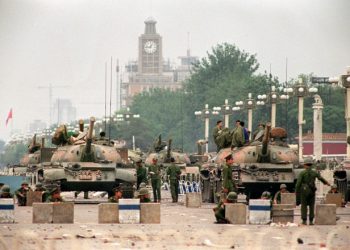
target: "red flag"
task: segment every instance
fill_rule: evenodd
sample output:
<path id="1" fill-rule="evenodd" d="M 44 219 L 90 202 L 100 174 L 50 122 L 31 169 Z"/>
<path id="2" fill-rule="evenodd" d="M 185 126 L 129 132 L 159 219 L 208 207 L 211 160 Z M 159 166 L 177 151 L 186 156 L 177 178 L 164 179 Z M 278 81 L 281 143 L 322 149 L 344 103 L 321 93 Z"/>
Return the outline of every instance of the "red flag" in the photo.
<path id="1" fill-rule="evenodd" d="M 13 117 L 12 108 L 11 108 L 8 114 L 6 121 L 6 127 L 10 118 L 11 120 Z"/>

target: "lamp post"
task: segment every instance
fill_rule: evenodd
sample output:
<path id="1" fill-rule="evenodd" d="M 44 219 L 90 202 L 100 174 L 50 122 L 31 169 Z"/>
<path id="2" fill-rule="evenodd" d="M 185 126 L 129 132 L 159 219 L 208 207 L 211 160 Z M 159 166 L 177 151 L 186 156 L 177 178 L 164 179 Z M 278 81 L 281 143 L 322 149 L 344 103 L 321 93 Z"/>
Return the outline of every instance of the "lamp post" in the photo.
<path id="1" fill-rule="evenodd" d="M 225 102 L 223 106 L 221 107 L 213 107 L 213 111 L 212 114 L 217 115 L 219 115 L 221 112 L 222 111 L 224 115 L 224 123 L 226 128 L 229 128 L 229 116 L 231 113 L 231 107 L 228 103 L 228 99 L 225 99 Z"/>
<path id="2" fill-rule="evenodd" d="M 140 118 L 140 116 L 139 114 L 135 114 L 131 112 L 129 107 L 127 107 L 126 110 L 126 112 L 117 114 L 113 119 L 114 122 L 121 121 L 126 121 L 128 125 L 129 124 L 131 120 Z M 133 150 L 135 150 L 136 149 L 135 144 L 135 138 L 136 137 L 132 136 L 132 140 Z"/>
<path id="3" fill-rule="evenodd" d="M 194 114 L 199 117 L 203 118 L 205 122 L 205 133 L 206 149 L 206 153 L 208 153 L 208 148 L 209 130 L 209 118 L 210 114 L 209 105 L 207 104 L 205 104 L 205 108 L 201 111 L 195 111 Z"/>
<path id="4" fill-rule="evenodd" d="M 302 83 L 304 82 L 303 81 L 300 77 L 299 80 L 298 84 L 294 86 L 295 95 L 298 97 L 298 122 L 299 150 L 299 161 L 302 161 L 303 157 L 303 146 L 302 129 L 302 125 L 306 123 L 305 122 L 303 116 L 304 102 L 304 98 L 308 93 L 316 93 L 318 88 L 312 87 L 308 89 L 306 85 Z"/>

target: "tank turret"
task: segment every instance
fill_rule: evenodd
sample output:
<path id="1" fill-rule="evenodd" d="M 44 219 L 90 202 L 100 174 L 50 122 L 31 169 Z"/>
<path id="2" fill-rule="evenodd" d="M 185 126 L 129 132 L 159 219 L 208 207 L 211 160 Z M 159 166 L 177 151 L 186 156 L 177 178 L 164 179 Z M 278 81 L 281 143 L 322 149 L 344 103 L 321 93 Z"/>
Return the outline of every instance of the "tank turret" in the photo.
<path id="1" fill-rule="evenodd" d="M 90 121 L 88 133 L 86 139 L 86 144 L 83 150 L 80 161 L 83 162 L 95 162 L 95 157 L 94 153 L 92 149 L 92 144 L 93 130 L 94 128 L 95 118 L 91 116 Z"/>

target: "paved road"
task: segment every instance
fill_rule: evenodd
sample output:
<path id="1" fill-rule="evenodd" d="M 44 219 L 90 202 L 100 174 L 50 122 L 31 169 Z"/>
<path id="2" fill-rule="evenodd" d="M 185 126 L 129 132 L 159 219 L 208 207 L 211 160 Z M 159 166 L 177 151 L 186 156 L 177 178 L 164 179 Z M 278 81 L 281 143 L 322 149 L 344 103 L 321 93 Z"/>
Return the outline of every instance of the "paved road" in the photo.
<path id="1" fill-rule="evenodd" d="M 18 249 L 22 250 L 39 249 L 85 249 L 182 249 L 186 248 L 195 249 L 318 249 L 349 249 L 350 244 L 350 208 L 340 208 L 337 213 L 349 215 L 342 215 L 336 226 L 307 226 L 281 227 L 265 225 L 222 225 L 214 224 L 214 217 L 212 212 L 213 204 L 205 204 L 199 209 L 185 208 L 182 196 L 178 205 L 170 202 L 169 196 L 165 194 L 165 198 L 161 205 L 161 225 L 145 225 L 97 224 L 97 204 L 75 204 L 75 224 L 32 224 L 32 207 L 16 207 L 16 224 L 0 224 L 0 249 Z M 297 216 L 294 221 L 298 223 L 301 219 Z M 303 244 L 297 242 L 298 237 L 302 240 Z M 300 210 L 296 209 L 296 213 L 300 215 Z"/>

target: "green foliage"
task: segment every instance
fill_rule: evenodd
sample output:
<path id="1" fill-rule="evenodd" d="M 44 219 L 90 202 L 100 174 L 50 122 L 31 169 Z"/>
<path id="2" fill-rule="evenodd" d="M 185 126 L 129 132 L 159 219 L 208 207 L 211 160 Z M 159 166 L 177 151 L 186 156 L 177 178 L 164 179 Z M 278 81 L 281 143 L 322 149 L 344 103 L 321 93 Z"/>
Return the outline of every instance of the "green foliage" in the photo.
<path id="1" fill-rule="evenodd" d="M 27 151 L 27 145 L 18 143 L 20 144 L 11 144 L 6 146 L 3 153 L 0 156 L 0 163 L 4 165 L 11 164 L 9 165 L 17 164 L 21 161 L 20 160 Z"/>

